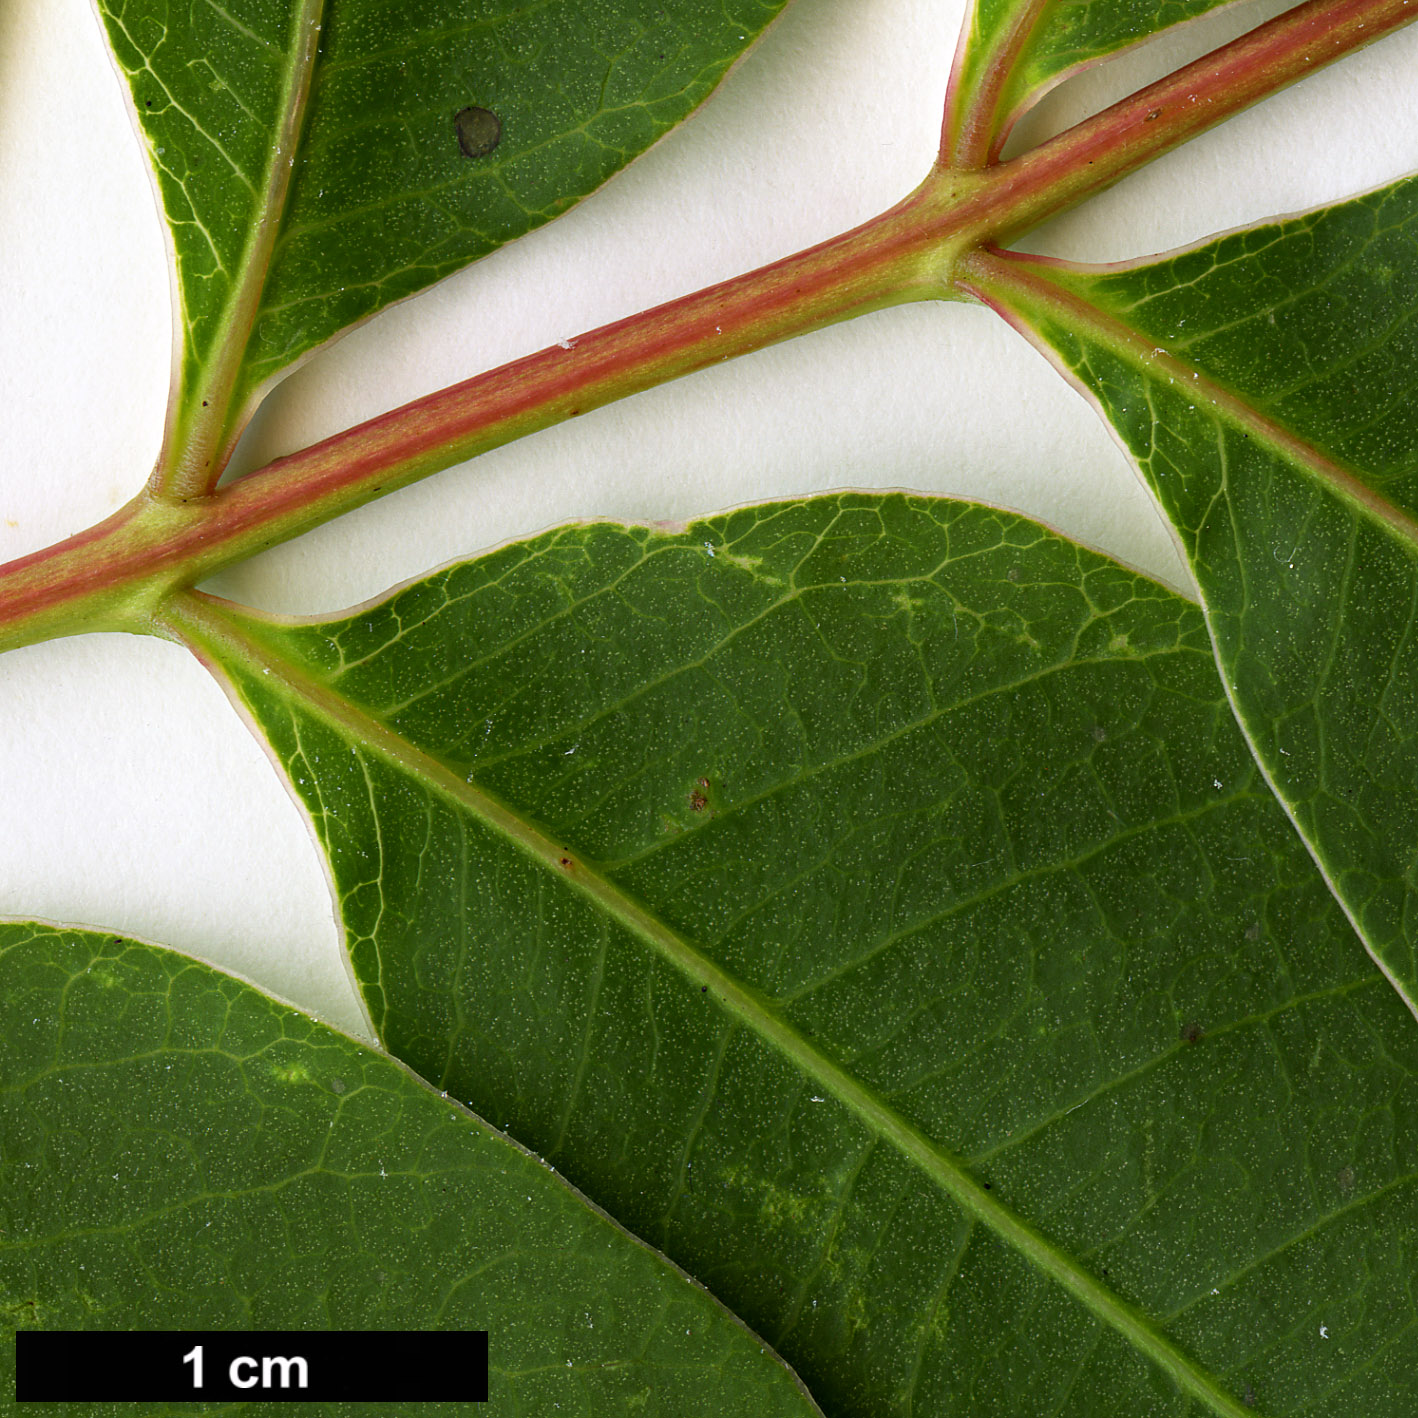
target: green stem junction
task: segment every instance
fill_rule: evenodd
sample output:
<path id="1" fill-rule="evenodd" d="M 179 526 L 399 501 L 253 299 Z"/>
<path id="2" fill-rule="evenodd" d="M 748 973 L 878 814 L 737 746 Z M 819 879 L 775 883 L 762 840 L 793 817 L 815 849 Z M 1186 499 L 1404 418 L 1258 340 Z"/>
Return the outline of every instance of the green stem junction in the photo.
<path id="1" fill-rule="evenodd" d="M 973 251 L 991 251 L 1286 85 L 1418 18 L 1418 0 L 1310 0 L 1009 162 L 988 161 L 989 135 L 999 118 L 995 111 L 955 115 L 959 135 L 919 188 L 897 206 L 853 231 L 755 271 L 583 335 L 423 398 L 282 458 L 218 490 L 191 496 L 192 477 L 159 478 L 111 518 L 54 546 L 0 567 L 0 649 L 93 629 L 165 634 L 161 610 L 168 597 L 215 572 L 410 483 L 522 436 L 712 364 L 874 310 L 918 300 L 974 298 L 963 264 Z"/>

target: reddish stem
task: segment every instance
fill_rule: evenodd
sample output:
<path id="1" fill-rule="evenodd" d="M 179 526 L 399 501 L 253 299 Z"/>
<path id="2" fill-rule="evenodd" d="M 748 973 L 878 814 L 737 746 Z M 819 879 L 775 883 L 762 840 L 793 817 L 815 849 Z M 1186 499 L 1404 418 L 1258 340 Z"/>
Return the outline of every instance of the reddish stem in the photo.
<path id="1" fill-rule="evenodd" d="M 1418 18 L 1418 0 L 1309 0 L 990 172 L 997 178 L 990 189 L 997 213 L 977 244 L 1003 244 L 1042 221 L 1079 202 L 1253 104 L 1338 59 L 1396 31 Z"/>
<path id="2" fill-rule="evenodd" d="M 586 334 L 417 401 L 266 466 L 214 494 L 181 503 L 157 501 L 147 493 L 99 526 L 0 569 L 0 648 L 46 637 L 77 618 L 88 628 L 153 629 L 152 607 L 175 585 L 191 585 L 208 574 L 393 490 L 474 455 L 653 385 L 797 334 L 888 305 L 946 294 L 935 238 L 935 210 L 952 199 L 951 183 L 931 182 L 890 212 L 841 237 L 761 269 Z"/>
<path id="3" fill-rule="evenodd" d="M 272 464 L 231 487 L 211 524 L 214 535 L 259 523 L 281 540 L 390 489 L 548 425 L 709 364 L 886 304 L 949 294 L 953 261 L 970 247 L 1002 242 L 1088 196 L 1284 85 L 1416 18 L 1407 0 L 1312 0 L 1060 135 L 1022 157 L 979 174 L 957 174 L 938 168 L 917 193 L 881 218 L 808 252 L 581 337 L 574 351 L 551 348 L 411 404 Z"/>
<path id="4" fill-rule="evenodd" d="M 937 167 L 920 189 L 896 208 L 855 231 L 755 272 L 608 326 L 405 406 L 262 468 L 213 495 L 182 504 L 157 503 L 145 495 L 97 528 L 0 570 L 0 648 L 84 628 L 154 629 L 154 608 L 165 594 L 392 490 L 523 435 L 723 359 L 889 304 L 958 294 L 956 265 L 968 251 L 1010 239 L 1300 77 L 1418 18 L 1417 0 L 1311 0 L 1009 163 L 968 174 Z"/>

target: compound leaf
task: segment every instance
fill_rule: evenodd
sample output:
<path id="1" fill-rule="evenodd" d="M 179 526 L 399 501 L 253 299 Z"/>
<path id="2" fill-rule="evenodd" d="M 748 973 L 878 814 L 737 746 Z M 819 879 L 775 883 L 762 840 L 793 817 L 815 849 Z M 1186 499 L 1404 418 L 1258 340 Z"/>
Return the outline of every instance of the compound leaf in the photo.
<path id="1" fill-rule="evenodd" d="M 391 4 L 378 0 L 257 0 L 234 8 L 209 0 L 97 0 L 145 137 L 172 240 L 179 302 L 175 380 L 164 459 L 176 470 L 196 476 L 223 463 L 263 384 L 339 331 L 559 215 L 685 117 L 776 14 L 784 0 L 749 0 L 733 6 L 701 0 L 569 0 Z"/>
<path id="2" fill-rule="evenodd" d="M 590 1206 L 536 1159 L 385 1057 L 199 961 L 132 940 L 28 923 L 0 924 L 0 1000 L 7 1026 L 0 1040 L 0 1356 L 11 1366 L 16 1329 L 489 1329 L 491 1410 L 527 1414 L 790 1415 L 816 1413 L 793 1377 L 705 1293 Z M 34 1406 L 53 1413 L 160 1411 L 147 1404 Z M 397 1405 L 380 1411 L 403 1414 L 466 1413 L 465 1403 Z M 294 1415 L 321 1410 L 296 1403 L 270 1410 Z M 182 1404 L 164 1412 L 211 1412 Z"/>
<path id="3" fill-rule="evenodd" d="M 552 1160 L 627 1226 L 674 1257 L 781 1350 L 830 1415 L 1074 1415 L 1411 1414 L 1418 1399 L 1411 1242 L 1418 1229 L 1418 1030 L 1350 929 L 1249 755 L 1218 684 L 1202 615 L 1184 599 L 1013 515 L 945 501 L 861 493 L 746 510 L 674 531 L 601 524 L 568 527 L 435 574 L 344 618 L 286 623 L 191 597 L 172 623 L 229 682 L 304 801 L 330 865 L 351 957 L 377 1028 L 393 1052 Z"/>

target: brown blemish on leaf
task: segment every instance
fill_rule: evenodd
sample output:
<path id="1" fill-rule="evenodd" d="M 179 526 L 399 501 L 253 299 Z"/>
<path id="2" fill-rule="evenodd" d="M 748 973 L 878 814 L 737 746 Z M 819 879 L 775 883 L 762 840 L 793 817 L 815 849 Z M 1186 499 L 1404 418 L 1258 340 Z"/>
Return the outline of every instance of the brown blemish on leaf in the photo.
<path id="1" fill-rule="evenodd" d="M 689 804 L 692 810 L 697 813 L 704 811 L 707 805 L 707 799 L 702 791 L 697 788 L 690 793 L 689 800 Z"/>
<path id="2" fill-rule="evenodd" d="M 573 867 L 573 860 L 568 856 L 563 856 L 559 858 L 559 864 L 562 869 L 569 870 Z"/>
<path id="3" fill-rule="evenodd" d="M 502 126 L 500 118 L 491 110 L 475 106 L 462 108 L 454 117 L 454 124 L 460 149 L 465 157 L 473 159 L 484 157 L 493 152 L 501 142 Z"/>
<path id="4" fill-rule="evenodd" d="M 1198 1021 L 1190 1021 L 1183 1026 L 1180 1032 L 1181 1039 L 1189 1045 L 1194 1045 L 1204 1036 L 1204 1029 Z"/>

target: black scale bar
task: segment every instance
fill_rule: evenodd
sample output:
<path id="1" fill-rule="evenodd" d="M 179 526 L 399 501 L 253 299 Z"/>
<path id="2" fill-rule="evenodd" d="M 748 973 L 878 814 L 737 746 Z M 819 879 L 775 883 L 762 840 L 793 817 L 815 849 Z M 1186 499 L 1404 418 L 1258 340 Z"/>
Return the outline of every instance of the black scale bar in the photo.
<path id="1" fill-rule="evenodd" d="M 23 1330 L 16 1334 L 15 1398 L 19 1402 L 181 1402 L 208 1401 L 486 1402 L 488 1389 L 488 1332 L 308 1331 L 248 1332 L 84 1332 Z"/>

